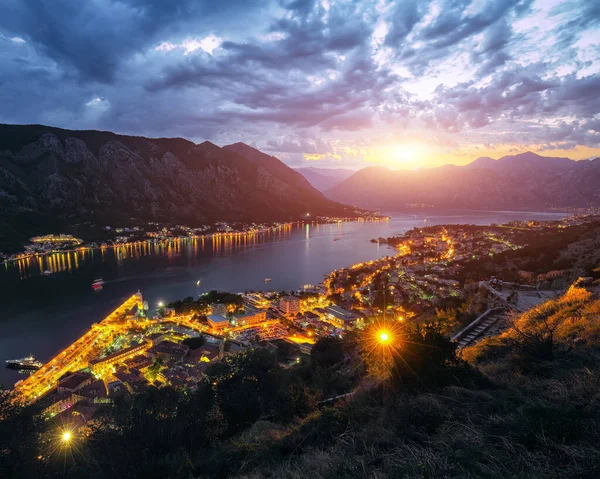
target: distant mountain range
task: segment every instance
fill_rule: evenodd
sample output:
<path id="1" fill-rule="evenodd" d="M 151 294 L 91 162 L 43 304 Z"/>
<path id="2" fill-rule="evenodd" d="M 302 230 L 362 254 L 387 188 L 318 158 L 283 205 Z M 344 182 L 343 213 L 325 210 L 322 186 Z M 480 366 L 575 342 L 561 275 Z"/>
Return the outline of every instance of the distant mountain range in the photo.
<path id="1" fill-rule="evenodd" d="M 295 170 L 303 175 L 314 187 L 320 191 L 324 191 L 331 188 L 355 173 L 355 170 L 337 168 L 335 169 L 320 168 L 314 167 L 305 167 L 301 168 L 295 168 Z"/>
<path id="2" fill-rule="evenodd" d="M 102 131 L 74 131 L 38 125 L 0 125 L 0 251 L 14 248 L 16 243 L 25 241 L 33 234 L 57 231 L 63 226 L 81 223 L 115 224 L 128 222 L 132 219 L 194 226 L 217 221 L 241 222 L 283 221 L 298 218 L 309 211 L 313 215 L 350 215 L 353 210 L 326 198 L 301 175 L 277 159 L 239 142 L 222 148 L 208 142 L 196 144 L 182 138 L 156 139 L 120 135 Z"/>
<path id="3" fill-rule="evenodd" d="M 484 156 L 465 166 L 447 165 L 443 167 L 419 170 L 392 170 L 381 167 L 366 167 L 340 183 L 325 191 L 327 198 L 358 206 L 386 210 L 405 207 L 411 204 L 425 204 L 440 208 L 493 209 L 542 209 L 548 207 L 575 207 L 600 206 L 600 159 L 576 161 L 566 158 L 545 157 L 529 152 L 517 155 L 503 157 L 497 160 Z"/>

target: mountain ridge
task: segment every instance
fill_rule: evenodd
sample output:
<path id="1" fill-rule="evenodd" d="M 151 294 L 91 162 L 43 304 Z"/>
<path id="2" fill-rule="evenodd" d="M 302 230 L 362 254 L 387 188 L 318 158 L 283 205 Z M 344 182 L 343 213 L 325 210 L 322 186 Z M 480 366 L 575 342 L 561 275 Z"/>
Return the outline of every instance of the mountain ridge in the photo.
<path id="1" fill-rule="evenodd" d="M 69 130 L 39 125 L 0 125 L 0 248 L 14 248 L 14 241 L 23 242 L 31 235 L 64 229 L 68 225 L 84 223 L 104 224 L 125 223 L 131 220 L 193 225 L 208 224 L 217 221 L 242 222 L 287 221 L 306 214 L 335 216 L 352 215 L 353 209 L 327 199 L 296 172 L 278 160 L 248 146 L 232 145 L 222 148 L 208 141 L 198 144 L 182 138 L 149 138 L 92 130 Z"/>
<path id="2" fill-rule="evenodd" d="M 314 167 L 303 167 L 295 168 L 295 170 L 304 176 L 314 187 L 320 191 L 324 191 L 334 186 L 355 173 L 354 170 L 339 168 L 334 168 L 330 169 Z"/>
<path id="3" fill-rule="evenodd" d="M 557 207 L 577 207 L 600 206 L 600 163 L 596 160 L 585 160 L 577 161 L 561 157 L 544 157 L 531 152 L 518 155 L 508 155 L 497 160 L 487 157 L 481 157 L 464 166 L 431 168 L 420 170 L 393 170 L 383 167 L 366 167 L 337 185 L 325 191 L 327 197 L 334 200 L 369 208 L 388 209 L 418 203 L 442 208 L 495 209 L 509 208 L 518 209 Z"/>

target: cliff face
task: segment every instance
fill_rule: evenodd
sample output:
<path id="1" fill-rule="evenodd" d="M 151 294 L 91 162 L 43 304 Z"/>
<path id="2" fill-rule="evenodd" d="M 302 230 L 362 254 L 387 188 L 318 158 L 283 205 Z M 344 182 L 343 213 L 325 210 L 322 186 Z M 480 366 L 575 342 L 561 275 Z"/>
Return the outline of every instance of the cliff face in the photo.
<path id="1" fill-rule="evenodd" d="M 549 206 L 572 207 L 600 206 L 600 159 L 575 161 L 564 158 L 548 158 L 529 153 L 499 159 L 481 158 L 464 167 L 452 166 L 415 171 L 395 171 L 379 167 L 370 167 L 359 171 L 349 178 L 325 192 L 329 198 L 349 204 L 370 208 L 391 209 L 413 203 L 424 203 L 440 208 L 493 209 L 541 209 Z"/>
<path id="2" fill-rule="evenodd" d="M 348 213 L 349 209 L 326 198 L 297 173 L 279 161 L 246 145 L 225 149 L 208 142 L 198 144 L 182 139 L 152 139 L 95 131 L 72 131 L 40 126 L 0 125 L 0 226 L 5 241 L 16 236 L 21 240 L 27 235 L 46 231 L 50 223 L 64 225 L 87 222 L 116 223 L 132 219 L 196 225 L 214 221 L 278 221 L 287 220 L 309 212 L 313 215 L 332 215 Z M 270 160 L 256 161 L 247 157 L 262 155 Z"/>

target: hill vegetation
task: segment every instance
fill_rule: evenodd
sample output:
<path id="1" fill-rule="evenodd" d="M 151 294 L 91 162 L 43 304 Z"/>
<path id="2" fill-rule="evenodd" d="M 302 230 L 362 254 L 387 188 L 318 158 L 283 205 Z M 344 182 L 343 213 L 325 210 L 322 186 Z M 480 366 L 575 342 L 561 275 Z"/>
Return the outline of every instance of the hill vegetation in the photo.
<path id="1" fill-rule="evenodd" d="M 583 224 L 570 226 L 564 229 L 550 228 L 533 229 L 520 231 L 517 243 L 521 248 L 507 251 L 482 259 L 462 261 L 458 279 L 464 282 L 486 280 L 492 275 L 507 281 L 517 281 L 522 280 L 518 272 L 546 273 L 553 270 L 571 270 L 576 279 L 577 275 L 594 275 L 593 271 L 600 263 L 600 221 L 591 221 Z"/>

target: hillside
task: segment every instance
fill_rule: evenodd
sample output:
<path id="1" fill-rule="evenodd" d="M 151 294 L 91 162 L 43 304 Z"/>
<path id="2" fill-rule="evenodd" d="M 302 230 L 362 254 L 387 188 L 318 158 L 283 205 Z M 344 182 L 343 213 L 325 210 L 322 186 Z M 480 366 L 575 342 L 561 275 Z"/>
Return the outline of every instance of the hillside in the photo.
<path id="1" fill-rule="evenodd" d="M 304 167 L 302 168 L 295 168 L 295 170 L 304 176 L 314 187 L 320 191 L 325 191 L 331 188 L 341 182 L 356 172 L 353 170 L 337 168 L 333 169 L 310 167 Z"/>
<path id="2" fill-rule="evenodd" d="M 326 199 L 299 174 L 278 160 L 241 143 L 221 148 L 209 142 L 195 144 L 182 138 L 156 139 L 120 135 L 99 131 L 73 131 L 37 125 L 0 125 L 0 250 L 24 241 L 33 234 L 68 229 L 69 225 L 80 223 L 119 224 L 136 220 L 178 224 L 198 225 L 218 221 L 260 222 L 289 220 L 309 212 L 313 215 L 337 215 L 350 214 L 351 210 Z"/>
<path id="3" fill-rule="evenodd" d="M 33 421 L 30 411 L 11 408 L 9 403 L 0 401 L 0 412 L 5 420 L 0 423 L 0 469 L 6 477 L 230 477 L 251 478 L 440 477 L 598 477 L 600 460 L 600 399 L 598 393 L 600 373 L 600 297 L 576 283 L 563 295 L 515 318 L 511 328 L 461 352 L 432 324 L 419 327 L 409 324 L 390 326 L 387 344 L 378 342 L 379 327 L 344 339 L 322 338 L 314 347 L 309 358 L 288 369 L 279 366 L 276 354 L 262 348 L 240 352 L 206 369 L 207 379 L 193 392 L 172 388 L 152 388 L 98 412 L 93 425 L 76 444 L 77 454 L 65 459 L 57 449 L 56 424 Z M 337 401 L 325 400 L 352 391 Z"/>
<path id="4" fill-rule="evenodd" d="M 566 207 L 600 206 L 600 159 L 579 161 L 562 158 L 544 157 L 529 152 L 519 155 L 509 156 L 494 160 L 485 156 L 463 167 L 444 167 L 412 171 L 404 170 L 394 171 L 381 167 L 367 167 L 325 192 L 326 196 L 337 201 L 364 207 L 381 209 L 402 208 L 409 204 L 420 203 L 440 208 L 488 209 L 541 209 L 549 206 Z"/>

